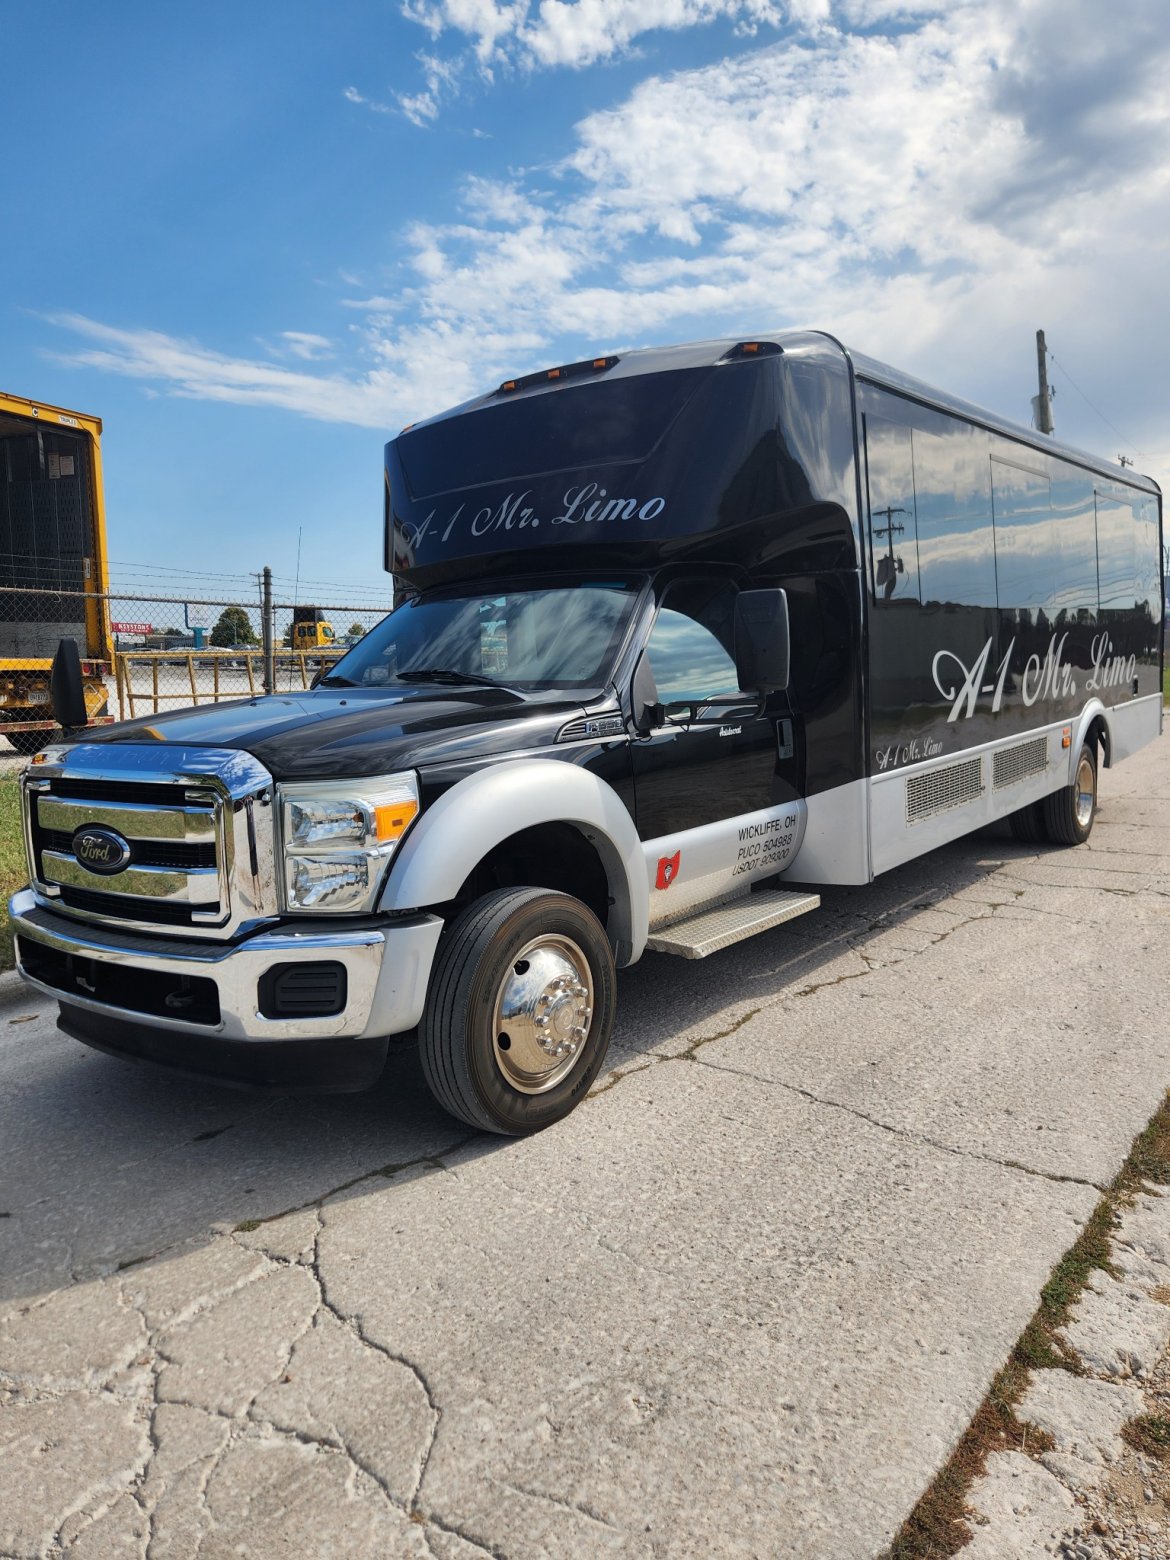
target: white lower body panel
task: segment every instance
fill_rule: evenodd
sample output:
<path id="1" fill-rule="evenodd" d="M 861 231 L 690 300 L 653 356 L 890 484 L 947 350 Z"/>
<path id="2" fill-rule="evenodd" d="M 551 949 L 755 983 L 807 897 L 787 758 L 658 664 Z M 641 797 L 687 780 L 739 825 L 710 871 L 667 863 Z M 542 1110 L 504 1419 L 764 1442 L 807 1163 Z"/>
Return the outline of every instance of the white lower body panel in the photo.
<path id="1" fill-rule="evenodd" d="M 728 818 L 643 843 L 649 910 L 649 925 L 653 931 L 750 888 L 753 883 L 780 873 L 801 849 L 806 827 L 807 809 L 803 801 L 791 801 L 778 806 Z"/>
<path id="2" fill-rule="evenodd" d="M 1160 693 L 1106 710 L 1105 716 L 1111 731 L 1110 767 L 1133 753 L 1160 735 L 1163 723 L 1163 703 Z"/>
<path id="3" fill-rule="evenodd" d="M 861 885 L 871 880 L 868 781 L 857 780 L 807 798 L 807 823 L 800 853 L 792 867 L 782 874 L 783 885 L 809 883 Z"/>

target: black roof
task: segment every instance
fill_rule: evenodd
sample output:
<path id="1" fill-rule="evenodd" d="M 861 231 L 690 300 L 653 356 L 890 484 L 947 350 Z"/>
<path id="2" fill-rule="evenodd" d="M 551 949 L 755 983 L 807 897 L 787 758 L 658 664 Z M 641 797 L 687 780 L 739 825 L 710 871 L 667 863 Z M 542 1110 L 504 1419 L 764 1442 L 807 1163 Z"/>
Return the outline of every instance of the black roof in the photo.
<path id="1" fill-rule="evenodd" d="M 786 353 L 808 359 L 846 361 L 857 379 L 886 389 L 937 410 L 941 410 L 1090 469 L 1116 482 L 1160 495 L 1158 482 L 1133 470 L 1120 467 L 1101 456 L 1071 446 L 957 396 L 938 389 L 914 377 L 849 348 L 826 331 L 782 329 L 666 346 L 643 348 L 621 353 L 605 373 L 606 380 L 717 365 L 743 342 L 774 343 Z M 501 388 L 491 391 L 412 426 L 423 426 L 500 403 Z M 570 389 L 570 382 L 541 379 L 527 375 L 523 387 L 508 393 L 521 397 Z"/>

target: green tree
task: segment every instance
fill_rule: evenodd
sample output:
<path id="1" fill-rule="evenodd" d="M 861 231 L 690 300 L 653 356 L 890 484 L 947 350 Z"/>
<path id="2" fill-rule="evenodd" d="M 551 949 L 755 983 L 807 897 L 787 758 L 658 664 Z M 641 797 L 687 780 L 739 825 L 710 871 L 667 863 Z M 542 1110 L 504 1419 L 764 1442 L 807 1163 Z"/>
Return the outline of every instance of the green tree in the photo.
<path id="1" fill-rule="evenodd" d="M 348 637 L 353 638 L 359 638 L 363 636 L 365 632 L 365 626 L 359 622 L 355 621 L 350 626 L 348 633 Z"/>
<path id="2" fill-rule="evenodd" d="M 253 645 L 257 640 L 247 610 L 241 606 L 233 605 L 225 608 L 211 632 L 210 645 L 218 647 L 228 647 L 240 644 Z"/>

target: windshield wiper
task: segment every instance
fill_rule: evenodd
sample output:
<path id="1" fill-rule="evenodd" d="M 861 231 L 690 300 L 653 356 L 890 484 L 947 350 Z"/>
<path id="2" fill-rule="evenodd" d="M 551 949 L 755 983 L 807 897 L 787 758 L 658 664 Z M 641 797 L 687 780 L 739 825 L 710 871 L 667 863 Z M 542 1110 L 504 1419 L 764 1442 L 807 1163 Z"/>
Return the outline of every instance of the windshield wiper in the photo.
<path id="1" fill-rule="evenodd" d="M 330 673 L 320 678 L 317 684 L 319 686 L 358 687 L 360 684 L 340 674 Z"/>
<path id="2" fill-rule="evenodd" d="M 453 685 L 470 684 L 487 686 L 495 688 L 504 688 L 502 684 L 491 678 L 483 675 L 446 668 L 434 667 L 403 669 L 395 674 L 398 680 L 409 681 L 434 681 Z"/>

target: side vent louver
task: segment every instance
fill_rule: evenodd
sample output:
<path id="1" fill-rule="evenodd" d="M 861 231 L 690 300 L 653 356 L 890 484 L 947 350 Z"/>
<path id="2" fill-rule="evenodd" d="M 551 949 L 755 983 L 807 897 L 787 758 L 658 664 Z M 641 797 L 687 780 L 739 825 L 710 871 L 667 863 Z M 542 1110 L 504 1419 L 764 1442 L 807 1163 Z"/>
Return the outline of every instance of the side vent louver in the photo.
<path id="1" fill-rule="evenodd" d="M 910 777 L 907 781 L 906 806 L 908 823 L 915 823 L 949 809 L 963 805 L 980 797 L 983 791 L 982 760 L 977 757 Z"/>
<path id="2" fill-rule="evenodd" d="M 1048 738 L 1042 737 L 996 751 L 993 758 L 993 786 L 997 789 L 1011 785 L 1025 778 L 1044 773 L 1048 765 Z"/>

